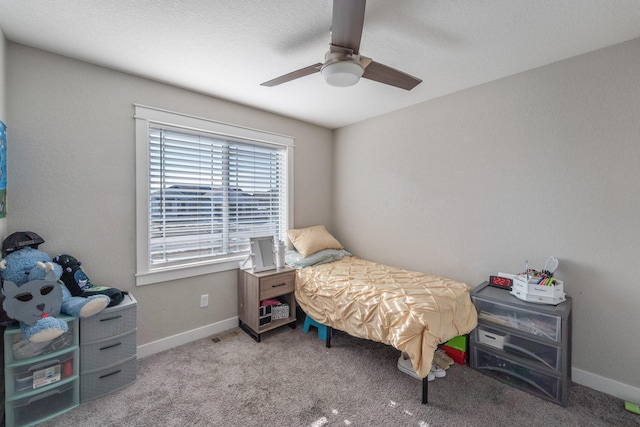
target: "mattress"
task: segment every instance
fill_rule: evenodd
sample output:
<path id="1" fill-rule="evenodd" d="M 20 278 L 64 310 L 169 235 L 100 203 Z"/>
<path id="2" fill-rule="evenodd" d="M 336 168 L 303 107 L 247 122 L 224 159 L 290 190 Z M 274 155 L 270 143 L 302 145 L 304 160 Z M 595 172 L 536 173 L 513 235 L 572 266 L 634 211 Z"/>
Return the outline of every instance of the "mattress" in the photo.
<path id="1" fill-rule="evenodd" d="M 438 345 L 456 336 L 470 333 L 477 326 L 477 313 L 469 295 L 470 288 L 467 284 L 450 279 L 397 268 L 351 256 L 346 256 L 340 260 L 297 270 L 295 293 L 297 302 L 307 315 L 319 322 L 357 337 L 384 343 L 406 353 L 409 357 L 417 374 L 422 378 L 427 376 L 431 368 L 434 352 Z"/>

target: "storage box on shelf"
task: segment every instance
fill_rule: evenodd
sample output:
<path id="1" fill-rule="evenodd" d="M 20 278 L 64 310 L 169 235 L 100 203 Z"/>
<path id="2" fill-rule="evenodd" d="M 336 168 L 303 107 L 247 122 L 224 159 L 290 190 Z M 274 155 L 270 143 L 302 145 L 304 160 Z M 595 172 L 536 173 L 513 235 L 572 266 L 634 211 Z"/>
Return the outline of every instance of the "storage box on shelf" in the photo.
<path id="1" fill-rule="evenodd" d="M 8 327 L 4 333 L 4 343 L 5 416 L 6 426 L 30 426 L 46 421 L 74 408 L 79 405 L 79 320 L 68 316 L 59 316 L 68 323 L 69 331 L 50 342 L 35 344 L 23 339 L 19 327 Z"/>
<path id="2" fill-rule="evenodd" d="M 515 297 L 506 290 L 488 286 L 488 282 L 484 282 L 470 292 L 478 313 L 478 326 L 470 335 L 470 366 L 501 381 L 563 406 L 567 404 L 571 371 L 571 318 L 572 300 L 567 295 L 565 301 L 556 305 L 549 305 L 526 302 Z"/>
<path id="3" fill-rule="evenodd" d="M 284 319 L 288 319 L 290 310 L 289 309 L 289 305 L 285 302 L 281 302 L 276 305 L 272 306 L 272 319 L 275 320 Z"/>
<path id="4" fill-rule="evenodd" d="M 501 332 L 482 328 L 483 327 L 478 327 L 476 332 L 478 337 L 478 342 L 484 344 L 503 350 L 504 344 L 506 333 Z"/>
<path id="5" fill-rule="evenodd" d="M 83 402 L 100 397 L 120 389 L 134 382 L 137 376 L 137 346 L 136 342 L 137 324 L 137 300 L 129 293 L 121 304 L 106 309 L 92 317 L 81 319 L 80 326 L 80 358 L 81 362 L 80 379 L 80 400 Z"/>
<path id="6" fill-rule="evenodd" d="M 524 301 L 541 303 L 545 304 L 556 305 L 565 301 L 565 294 L 562 280 L 551 279 L 541 284 L 542 277 L 528 277 L 520 275 L 516 277 L 512 285 L 511 294 Z"/>

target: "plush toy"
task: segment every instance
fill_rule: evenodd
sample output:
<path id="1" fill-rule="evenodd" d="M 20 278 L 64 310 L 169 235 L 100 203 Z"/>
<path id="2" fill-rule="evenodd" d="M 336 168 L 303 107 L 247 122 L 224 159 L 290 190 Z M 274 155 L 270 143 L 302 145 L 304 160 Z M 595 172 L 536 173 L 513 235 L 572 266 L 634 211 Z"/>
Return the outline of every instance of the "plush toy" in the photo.
<path id="1" fill-rule="evenodd" d="M 111 307 L 119 304 L 123 301 L 125 293 L 118 289 L 104 286 L 97 286 L 93 284 L 85 273 L 81 266 L 82 263 L 72 256 L 67 254 L 62 254 L 53 258 L 53 261 L 62 267 L 62 274 L 60 278 L 70 292 L 72 296 L 87 297 L 95 295 L 107 295 L 111 301 L 107 307 Z"/>
<path id="2" fill-rule="evenodd" d="M 39 262 L 35 268 L 47 271 L 44 279 L 37 279 L 28 281 L 19 286 L 11 280 L 4 280 L 2 291 L 4 296 L 3 307 L 9 317 L 20 322 L 23 339 L 38 343 L 53 340 L 68 330 L 68 324 L 54 316 L 59 316 L 62 303 L 62 287 L 58 284 L 56 274 L 52 263 L 44 264 Z M 0 266 L 4 266 L 5 262 L 3 259 Z M 33 276 L 40 276 L 39 272 Z"/>
<path id="3" fill-rule="evenodd" d="M 19 288 L 25 284 L 34 280 L 42 280 L 49 271 L 46 271 L 40 267 L 41 264 L 50 267 L 46 270 L 54 271 L 57 287 L 60 288 L 62 295 L 62 301 L 60 312 L 77 318 L 82 318 L 89 317 L 103 310 L 110 302 L 110 298 L 105 295 L 95 295 L 87 297 L 76 297 L 72 296 L 69 290 L 61 283 L 57 281 L 60 277 L 62 273 L 62 268 L 60 265 L 53 263 L 51 257 L 42 251 L 31 247 L 26 247 L 16 251 L 10 252 L 0 264 L 0 275 L 5 282 L 9 281 Z"/>

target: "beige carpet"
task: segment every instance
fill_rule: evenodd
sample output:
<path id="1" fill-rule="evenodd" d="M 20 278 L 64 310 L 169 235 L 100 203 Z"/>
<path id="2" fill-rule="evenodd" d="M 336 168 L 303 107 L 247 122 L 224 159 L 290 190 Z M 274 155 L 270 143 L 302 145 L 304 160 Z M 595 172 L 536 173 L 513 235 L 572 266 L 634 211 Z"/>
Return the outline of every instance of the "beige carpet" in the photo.
<path id="1" fill-rule="evenodd" d="M 498 382 L 466 366 L 454 365 L 447 372 L 447 376 L 429 383 L 429 405 L 420 404 L 420 382 L 395 368 L 399 352 L 388 346 L 356 338 L 337 332 L 330 349 L 326 349 L 314 330 L 306 335 L 299 326 L 296 330 L 285 327 L 263 335 L 262 343 L 257 343 L 238 328 L 213 339 L 207 338 L 139 360 L 137 382 L 124 389 L 97 400 L 83 403 L 77 408 L 43 425 L 50 427 L 91 426 L 342 426 L 640 426 L 640 416 L 624 411 L 624 401 L 572 384 L 568 406 L 564 408 Z"/>

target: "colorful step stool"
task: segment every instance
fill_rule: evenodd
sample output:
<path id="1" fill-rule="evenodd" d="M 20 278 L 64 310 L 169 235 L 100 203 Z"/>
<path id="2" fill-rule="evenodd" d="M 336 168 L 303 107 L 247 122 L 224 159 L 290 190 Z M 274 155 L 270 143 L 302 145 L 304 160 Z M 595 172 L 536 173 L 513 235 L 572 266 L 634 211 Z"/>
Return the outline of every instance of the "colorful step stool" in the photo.
<path id="1" fill-rule="evenodd" d="M 312 326 L 316 327 L 318 332 L 318 337 L 323 340 L 326 340 L 327 336 L 327 326 L 320 323 L 312 319 L 310 316 L 306 315 L 303 327 L 303 332 L 307 333 L 308 331 L 309 333 L 309 327 Z"/>

